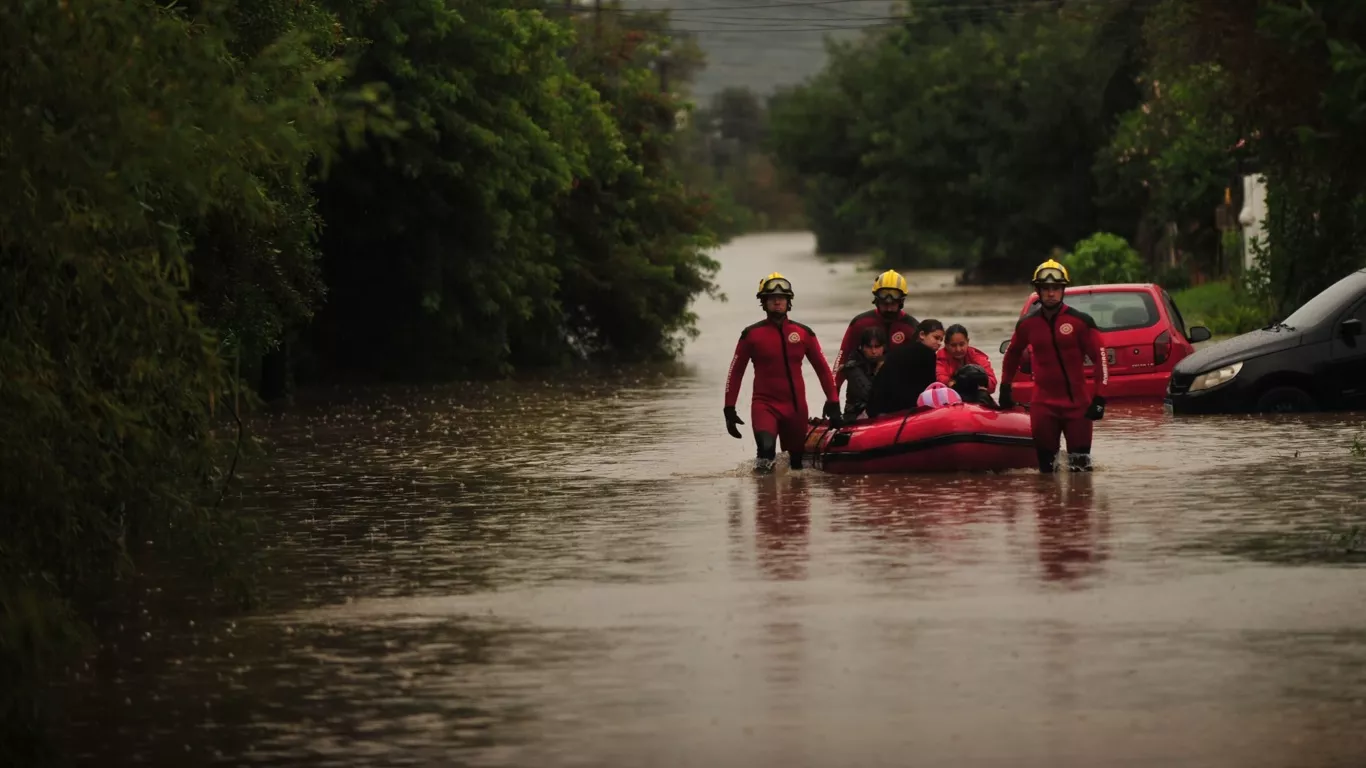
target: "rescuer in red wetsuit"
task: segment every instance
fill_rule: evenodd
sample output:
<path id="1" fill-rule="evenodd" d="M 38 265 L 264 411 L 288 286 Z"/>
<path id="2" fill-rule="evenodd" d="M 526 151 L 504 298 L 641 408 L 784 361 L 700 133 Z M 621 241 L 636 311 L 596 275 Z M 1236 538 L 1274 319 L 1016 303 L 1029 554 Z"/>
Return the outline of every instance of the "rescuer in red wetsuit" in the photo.
<path id="1" fill-rule="evenodd" d="M 1004 358 L 1000 389 L 1000 404 L 1003 409 L 1012 408 L 1011 385 L 1025 348 L 1032 347 L 1034 388 L 1030 409 L 1031 425 L 1041 472 L 1053 473 L 1062 435 L 1066 437 L 1070 469 L 1074 471 L 1091 471 L 1092 421 L 1103 418 L 1105 407 L 1104 393 L 1108 384 L 1108 365 L 1099 331 L 1090 316 L 1067 306 L 1062 300 L 1070 278 L 1064 266 L 1050 258 L 1034 271 L 1033 282 L 1040 303 L 1019 320 Z M 1094 392 L 1088 397 L 1083 355 L 1095 362 Z"/>
<path id="2" fill-rule="evenodd" d="M 736 427 L 745 423 L 737 415 L 735 406 L 746 367 L 752 361 L 755 369 L 751 413 L 757 450 L 756 471 L 772 471 L 776 455 L 777 438 L 781 438 L 782 448 L 788 452 L 792 469 L 801 469 L 804 444 L 808 428 L 808 411 L 801 365 L 804 356 L 815 369 L 826 397 L 824 412 L 832 427 L 838 428 L 842 422 L 833 375 L 814 333 L 808 326 L 787 319 L 794 295 L 789 281 L 776 271 L 762 279 L 757 296 L 768 317 L 741 332 L 727 377 L 724 413 L 728 433 L 737 439 L 743 437 Z"/>
<path id="3" fill-rule="evenodd" d="M 837 392 L 845 380 L 843 366 L 858 348 L 863 332 L 869 328 L 882 328 L 887 338 L 887 353 L 905 343 L 917 341 L 917 320 L 903 311 L 908 285 L 907 281 L 896 271 L 886 271 L 876 279 L 872 289 L 876 308 L 857 315 L 850 323 L 844 335 L 834 366 L 836 373 L 835 384 Z"/>

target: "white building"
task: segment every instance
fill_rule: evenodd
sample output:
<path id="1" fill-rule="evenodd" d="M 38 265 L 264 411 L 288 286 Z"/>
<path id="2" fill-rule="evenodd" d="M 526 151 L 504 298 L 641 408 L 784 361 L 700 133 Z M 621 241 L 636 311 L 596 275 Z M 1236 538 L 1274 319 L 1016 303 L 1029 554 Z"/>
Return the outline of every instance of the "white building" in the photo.
<path id="1" fill-rule="evenodd" d="M 1248 270 L 1253 266 L 1255 257 L 1252 245 L 1254 238 L 1259 239 L 1265 246 L 1266 238 L 1265 222 L 1267 214 L 1267 189 L 1266 178 L 1261 175 L 1243 176 L 1243 206 L 1238 217 L 1243 231 L 1244 270 Z"/>

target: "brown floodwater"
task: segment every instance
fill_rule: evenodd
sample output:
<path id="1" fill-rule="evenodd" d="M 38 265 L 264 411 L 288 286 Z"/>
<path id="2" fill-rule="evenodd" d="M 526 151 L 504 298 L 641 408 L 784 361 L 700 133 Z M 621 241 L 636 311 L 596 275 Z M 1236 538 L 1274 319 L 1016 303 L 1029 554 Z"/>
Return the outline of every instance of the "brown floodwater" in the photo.
<path id="1" fill-rule="evenodd" d="M 849 317 L 867 308 L 873 273 L 859 262 L 819 260 L 808 235 L 747 236 L 720 251 L 727 302 L 699 301 L 700 334 L 677 366 L 631 370 L 613 379 L 315 391 L 262 427 L 272 460 L 249 477 L 239 503 L 262 516 L 261 609 L 237 617 L 130 615 L 118 642 L 72 685 L 68 747 L 88 765 L 513 766 L 1273 766 L 1362 768 L 1366 756 L 1366 460 L 1350 455 L 1360 416 L 1170 418 L 1155 404 L 1112 407 L 1096 428 L 1094 473 L 850 477 L 807 471 L 752 476 L 753 441 L 727 437 L 720 411 L 726 370 L 739 330 L 761 316 L 752 295 L 758 277 L 779 269 L 795 282 L 795 318 L 813 327 L 831 359 Z M 995 362 L 1023 298 L 1022 289 L 955 288 L 951 272 L 911 272 L 913 314 L 966 324 Z M 808 370 L 808 395 L 817 407 L 821 391 Z"/>

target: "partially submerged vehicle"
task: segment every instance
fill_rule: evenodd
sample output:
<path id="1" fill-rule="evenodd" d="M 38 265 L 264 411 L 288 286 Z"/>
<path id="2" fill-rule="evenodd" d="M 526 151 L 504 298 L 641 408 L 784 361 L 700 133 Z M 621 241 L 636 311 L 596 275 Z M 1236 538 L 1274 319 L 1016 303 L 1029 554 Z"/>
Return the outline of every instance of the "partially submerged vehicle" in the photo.
<path id="1" fill-rule="evenodd" d="M 1161 400 L 1167 393 L 1168 382 L 1176 365 L 1195 351 L 1193 344 L 1211 339 L 1210 329 L 1200 326 L 1187 328 L 1176 304 L 1161 286 L 1147 283 L 1068 286 L 1064 299 L 1065 304 L 1092 317 L 1100 331 L 1107 360 L 1109 378 L 1107 400 Z M 1030 350 L 1021 357 L 1020 370 L 1013 379 L 1012 394 L 1017 402 L 1028 403 L 1033 390 L 1032 361 L 1035 354 L 1053 354 L 1052 350 Z M 1036 294 L 1025 299 L 1020 315 L 1025 315 L 1039 302 Z M 1093 382 L 1095 368 L 1092 361 L 1087 360 L 1086 379 Z M 1005 353 L 1009 343 L 1007 339 L 999 347 Z"/>
<path id="2" fill-rule="evenodd" d="M 1366 337 L 1362 336 L 1366 315 L 1366 269 L 1353 271 L 1314 297 L 1281 322 L 1219 342 L 1183 359 L 1174 369 L 1166 395 L 1166 407 L 1177 414 L 1198 414 L 1296 412 L 1366 409 Z"/>

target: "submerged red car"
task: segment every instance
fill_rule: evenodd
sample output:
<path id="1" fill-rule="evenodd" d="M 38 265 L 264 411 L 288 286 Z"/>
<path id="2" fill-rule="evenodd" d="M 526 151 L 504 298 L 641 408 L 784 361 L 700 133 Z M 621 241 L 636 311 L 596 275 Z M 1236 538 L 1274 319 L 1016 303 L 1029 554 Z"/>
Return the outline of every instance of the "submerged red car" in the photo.
<path id="1" fill-rule="evenodd" d="M 1194 351 L 1193 344 L 1210 339 L 1212 333 L 1203 325 L 1187 329 L 1178 308 L 1166 290 L 1156 284 L 1102 284 L 1067 288 L 1063 303 L 1091 316 L 1101 332 L 1110 374 L 1107 399 L 1164 399 L 1173 367 Z M 1012 395 L 1017 402 L 1028 403 L 1032 395 L 1033 383 L 1031 369 L 1033 349 L 1024 351 L 1020 368 L 1013 380 Z M 1038 302 L 1038 296 L 1031 293 L 1021 310 L 1021 317 Z M 1093 379 L 1094 364 L 1087 360 L 1087 379 Z M 1008 339 L 999 346 L 1002 353 L 1009 347 Z"/>

